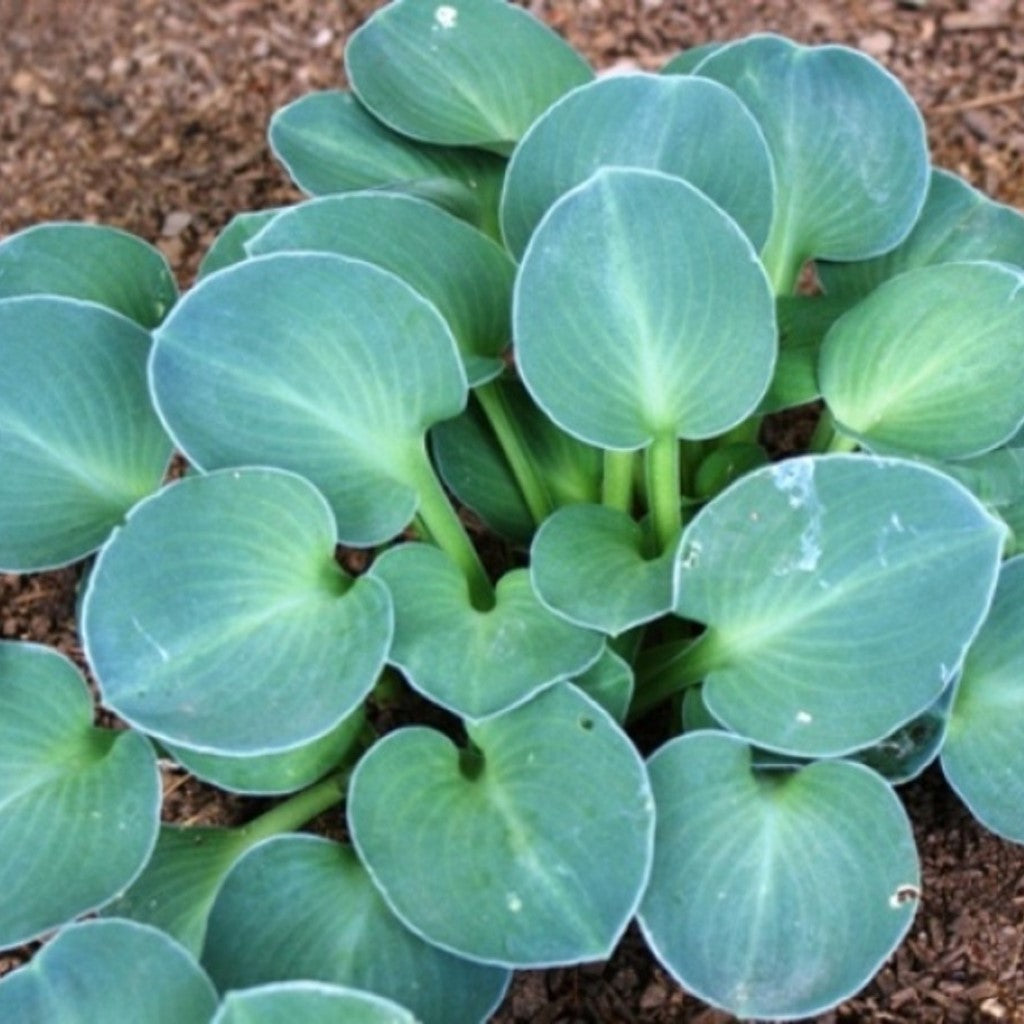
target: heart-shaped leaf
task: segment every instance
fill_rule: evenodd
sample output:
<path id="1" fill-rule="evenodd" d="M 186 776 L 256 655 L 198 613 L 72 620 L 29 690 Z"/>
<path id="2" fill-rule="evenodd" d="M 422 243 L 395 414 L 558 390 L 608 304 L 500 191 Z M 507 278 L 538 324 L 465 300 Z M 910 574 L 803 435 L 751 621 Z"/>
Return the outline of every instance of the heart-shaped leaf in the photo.
<path id="1" fill-rule="evenodd" d="M 748 240 L 734 222 L 692 185 L 659 172 L 615 168 L 602 170 L 560 199 L 546 214 L 523 258 L 515 294 L 514 327 L 519 365 L 525 384 L 541 408 L 568 432 L 600 448 L 637 449 L 664 435 L 698 439 L 722 433 L 746 417 L 759 402 L 770 381 L 776 353 L 774 305 L 769 284 Z"/>
<path id="2" fill-rule="evenodd" d="M 0 245 L 0 299 L 26 295 L 53 295 L 93 302 L 125 316 L 147 329 L 155 327 L 177 300 L 177 287 L 166 260 L 158 250 L 138 237 L 114 228 L 85 223 L 56 223 L 36 225 L 9 236 Z"/>
<path id="3" fill-rule="evenodd" d="M 347 1024 L 418 1024 L 413 1015 L 392 1001 L 350 988 L 314 982 L 298 981 L 261 986 L 248 990 L 228 992 L 211 1024 Z"/>
<path id="4" fill-rule="evenodd" d="M 217 237 L 201 261 L 197 274 L 197 280 L 249 258 L 245 245 L 279 214 L 282 208 L 273 208 L 265 210 L 239 213 L 235 215 Z"/>
<path id="5" fill-rule="evenodd" d="M 336 726 L 323 736 L 307 744 L 278 753 L 264 753 L 253 756 L 229 756 L 198 752 L 177 744 L 163 743 L 169 754 L 193 775 L 229 792 L 266 795 L 291 793 L 310 785 L 339 764 L 352 747 L 365 723 L 363 707 L 358 707 Z"/>
<path id="6" fill-rule="evenodd" d="M 264 841 L 243 856 L 227 876 L 217 896 L 209 920 L 203 963 L 221 991 L 295 979 L 307 979 L 350 986 L 384 996 L 408 1008 L 424 1024 L 476 1024 L 487 1019 L 500 1001 L 508 984 L 509 972 L 456 958 L 418 939 L 394 918 L 351 849 L 319 837 L 293 834 Z"/>
<path id="7" fill-rule="evenodd" d="M 772 216 L 774 185 L 770 155 L 757 122 L 732 92 L 714 82 L 697 78 L 633 74 L 603 78 L 571 92 L 546 111 L 531 127 L 514 152 L 507 171 L 501 204 L 502 233 L 513 254 L 521 255 L 539 221 L 555 201 L 604 166 L 647 168 L 684 178 L 706 194 L 737 222 L 758 249 L 765 243 Z"/>
<path id="8" fill-rule="evenodd" d="M 505 252 L 482 233 L 432 204 L 403 195 L 375 192 L 360 192 L 328 197 L 301 204 L 282 213 L 246 247 L 253 256 L 285 251 L 320 251 L 363 260 L 396 274 L 436 306 L 451 329 L 460 350 L 471 385 L 494 377 L 502 368 L 501 355 L 510 342 L 509 310 L 515 267 Z"/>
<path id="9" fill-rule="evenodd" d="M 181 302 L 156 334 L 151 373 L 157 406 L 179 446 L 194 464 L 205 469 L 265 463 L 296 471 L 314 482 L 330 501 L 337 520 L 339 542 L 371 546 L 392 538 L 408 524 L 417 508 L 422 480 L 430 471 L 422 439 L 431 424 L 459 413 L 466 401 L 467 383 L 452 335 L 437 310 L 403 281 L 378 267 L 326 253 L 281 253 L 242 262 L 202 281 Z"/>
<path id="10" fill-rule="evenodd" d="M 831 263 L 824 261 L 817 264 L 817 272 L 829 295 L 857 298 L 865 296 L 884 281 L 909 269 L 940 263 L 974 260 L 986 260 L 1024 266 L 1024 213 L 997 202 L 977 190 L 955 174 L 934 167 L 924 207 L 911 232 L 899 246 L 874 259 L 850 263 Z"/>
<path id="11" fill-rule="evenodd" d="M 671 550 L 657 557 L 650 557 L 655 543 L 626 512 L 591 504 L 560 507 L 540 528 L 531 547 L 531 575 L 537 594 L 544 603 L 570 621 L 614 636 L 664 614 L 673 606 L 672 577 L 675 552 Z"/>
<path id="12" fill-rule="evenodd" d="M 906 934 L 912 922 L 920 890 L 919 870 L 910 822 L 890 787 L 868 769 L 851 763 L 821 762 L 796 771 L 752 771 L 749 748 L 734 736 L 702 731 L 668 743 L 648 762 L 658 815 L 653 873 L 640 910 L 640 924 L 656 956 L 691 993 L 742 1018 L 809 1018 L 862 988 Z"/>
<path id="13" fill-rule="evenodd" d="M 324 498 L 305 480 L 285 471 L 246 468 L 186 478 L 137 506 L 101 553 L 92 572 L 82 611 L 82 629 L 88 656 L 106 703 L 128 722 L 153 735 L 203 752 L 231 755 L 274 753 L 300 746 L 332 731 L 368 694 L 383 663 L 391 637 L 390 603 L 385 588 L 376 580 L 348 578 L 334 560 L 335 524 Z"/>
<path id="14" fill-rule="evenodd" d="M 495 607 L 484 611 L 473 608 L 465 578 L 444 551 L 425 544 L 402 544 L 385 553 L 374 564 L 370 574 L 387 585 L 395 609 L 395 633 L 388 660 L 403 671 L 411 685 L 437 703 L 469 719 L 480 719 L 518 704 L 556 682 L 583 672 L 599 657 L 604 643 L 598 634 L 571 624 L 546 609 L 536 596 L 526 569 L 512 569 L 497 583 Z"/>
<path id="15" fill-rule="evenodd" d="M 0 490 L 0 569 L 21 572 L 50 568 L 76 561 L 99 547 L 133 504 L 160 485 L 172 448 L 153 410 L 146 387 L 146 361 L 149 351 L 149 333 L 132 321 L 92 303 L 54 296 L 30 296 L 0 301 L 0 468 L 5 484 Z"/>
<path id="16" fill-rule="evenodd" d="M 922 207 L 928 183 L 929 164 L 923 120 L 907 92 L 893 76 L 865 54 L 840 46 L 807 47 L 773 35 L 758 35 L 721 47 L 699 64 L 695 73 L 730 87 L 751 111 L 764 133 L 774 164 L 777 188 L 774 221 L 763 255 L 779 294 L 791 292 L 801 268 L 808 259 L 856 260 L 874 256 L 896 246 L 910 231 Z"/>
<path id="17" fill-rule="evenodd" d="M 170 937 L 156 929 L 125 920 L 90 921 L 65 928 L 26 965 L 0 981 L 0 1019 L 21 1024 L 76 1024 L 86 1021 L 110 1024 L 208 1024 L 218 1003 L 212 984 L 192 957 Z"/>
<path id="18" fill-rule="evenodd" d="M 536 967 L 604 958 L 610 953 L 634 912 L 647 878 L 653 825 L 653 807 L 643 765 L 630 741 L 604 710 L 565 683 L 507 713 L 466 728 L 472 746 L 461 752 L 442 734 L 422 727 L 398 730 L 377 743 L 358 765 L 351 781 L 348 816 L 354 843 L 389 904 L 410 927 L 441 947 L 481 962 Z"/>
<path id="19" fill-rule="evenodd" d="M 911 270 L 884 283 L 832 325 L 822 348 L 819 367 L 821 391 L 838 427 L 871 449 L 943 459 L 963 458 L 987 451 L 1010 439 L 1024 420 L 1024 399 L 1020 386 L 1024 376 L 1024 271 L 992 262 L 939 264 Z"/>
<path id="20" fill-rule="evenodd" d="M 940 760 L 947 779 L 972 812 L 989 829 L 1016 842 L 1024 842 L 1024 557 L 1013 558 L 1003 565 L 991 612 L 966 658 Z"/>
<path id="21" fill-rule="evenodd" d="M 379 10 L 349 40 L 345 54 L 345 69 L 358 99 L 382 122 L 405 135 L 434 144 L 483 147 L 506 155 L 535 118 L 562 94 L 594 77 L 585 60 L 553 31 L 524 10 L 503 0 L 439 3 L 434 0 L 394 0 Z"/>
<path id="22" fill-rule="evenodd" d="M 679 546 L 675 583 L 676 614 L 707 625 L 690 665 L 691 675 L 705 678 L 704 696 L 715 718 L 759 746 L 805 756 L 836 756 L 879 741 L 932 704 L 950 681 L 987 612 L 997 573 L 1004 530 L 964 488 L 943 474 L 915 463 L 864 456 L 839 455 L 793 459 L 750 473 L 706 506 L 685 530 Z"/>
<path id="23" fill-rule="evenodd" d="M 160 790 L 154 752 L 146 739 L 134 733 L 93 728 L 93 702 L 76 666 L 54 650 L 29 644 L 0 641 L 0 881 L 4 908 L 0 920 L 0 948 L 17 945 L 105 903 L 133 880 L 149 857 L 156 839 L 159 818 Z M 0 1020 L 22 1020 L 0 1014 Z"/>

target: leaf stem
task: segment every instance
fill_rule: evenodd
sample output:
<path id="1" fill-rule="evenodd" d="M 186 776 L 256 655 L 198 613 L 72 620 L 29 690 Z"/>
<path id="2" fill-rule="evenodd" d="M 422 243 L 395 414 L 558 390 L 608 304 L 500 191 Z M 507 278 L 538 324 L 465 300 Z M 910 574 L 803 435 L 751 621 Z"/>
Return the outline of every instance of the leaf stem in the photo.
<path id="1" fill-rule="evenodd" d="M 822 411 L 808 446 L 808 450 L 815 453 L 832 452 L 847 452 L 855 450 L 857 446 L 857 442 L 839 432 L 836 427 L 834 418 L 827 406 Z"/>
<path id="2" fill-rule="evenodd" d="M 682 519 L 680 485 L 680 463 L 679 442 L 673 432 L 657 435 L 645 453 L 646 488 L 648 504 L 652 519 L 654 535 L 661 553 L 665 553 L 678 538 L 682 528 Z"/>
<path id="3" fill-rule="evenodd" d="M 450 556 L 466 578 L 472 605 L 479 610 L 486 610 L 494 606 L 495 592 L 481 561 L 456 512 L 438 480 L 424 448 L 420 446 L 411 462 L 412 481 L 420 501 L 418 514 L 433 541 Z"/>
<path id="4" fill-rule="evenodd" d="M 351 768 L 347 768 L 330 775 L 318 783 L 286 800 L 238 829 L 238 833 L 245 837 L 247 847 L 272 836 L 297 830 L 324 811 L 344 800 Z"/>
<path id="5" fill-rule="evenodd" d="M 633 721 L 642 717 L 659 704 L 705 679 L 708 673 L 723 664 L 723 653 L 716 634 L 710 628 L 694 640 L 681 644 L 673 644 L 648 652 L 647 663 L 638 666 L 637 692 L 630 709 L 629 720 Z"/>
<path id="6" fill-rule="evenodd" d="M 788 229 L 787 218 L 780 218 L 773 226 L 761 254 L 761 260 L 766 270 L 774 292 L 776 296 L 786 296 L 794 293 L 804 262 L 803 258 L 796 255 Z"/>
<path id="7" fill-rule="evenodd" d="M 636 451 L 623 451 L 605 450 L 603 458 L 603 468 L 601 500 L 605 506 L 628 514 L 632 511 L 633 499 L 633 480 L 636 457 Z"/>
<path id="8" fill-rule="evenodd" d="M 491 426 L 536 525 L 540 525 L 553 511 L 552 501 L 532 456 L 524 441 L 520 428 L 498 380 L 491 380 L 473 390 Z"/>

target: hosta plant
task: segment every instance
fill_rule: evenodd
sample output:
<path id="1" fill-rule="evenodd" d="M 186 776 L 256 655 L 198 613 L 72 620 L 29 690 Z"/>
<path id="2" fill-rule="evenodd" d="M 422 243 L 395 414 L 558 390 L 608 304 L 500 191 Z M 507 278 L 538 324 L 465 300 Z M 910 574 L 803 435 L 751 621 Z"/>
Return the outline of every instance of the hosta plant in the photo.
<path id="1" fill-rule="evenodd" d="M 309 199 L 288 208 L 239 214 L 206 257 L 197 283 L 181 297 L 161 256 L 144 241 L 105 227 L 60 223 L 27 229 L 0 243 L 0 569 L 27 573 L 85 560 L 78 622 L 88 676 L 58 652 L 24 642 L 0 646 L 0 946 L 57 935 L 0 985 L 0 1019 L 22 1021 L 485 1021 L 502 998 L 512 971 L 605 959 L 635 919 L 653 953 L 686 990 L 743 1018 L 804 1018 L 862 988 L 908 931 L 922 892 L 911 828 L 895 790 L 935 761 L 977 818 L 1010 841 L 1024 838 L 1024 218 L 929 163 L 921 117 L 899 82 L 861 53 L 764 35 L 684 53 L 659 72 L 600 77 L 558 36 L 505 0 L 395 0 L 354 33 L 345 58 L 350 89 L 305 95 L 273 116 L 269 144 Z M 219 789 L 261 800 L 236 828 L 160 825 L 159 766 L 173 763 Z M 119 728 L 94 725 L 95 701 L 117 717 Z"/>

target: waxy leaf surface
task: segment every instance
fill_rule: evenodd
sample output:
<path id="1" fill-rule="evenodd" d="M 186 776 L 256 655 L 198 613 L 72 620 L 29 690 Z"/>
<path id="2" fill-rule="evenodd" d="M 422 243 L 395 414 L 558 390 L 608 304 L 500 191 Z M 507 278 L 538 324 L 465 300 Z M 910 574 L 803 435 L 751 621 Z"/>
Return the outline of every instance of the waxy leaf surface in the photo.
<path id="1" fill-rule="evenodd" d="M 531 574 L 539 599 L 568 620 L 613 635 L 661 616 L 673 606 L 672 581 L 674 550 L 655 558 L 648 556 L 654 540 L 645 536 L 642 527 L 622 511 L 588 503 L 560 508 L 540 526 L 531 549 Z"/>
<path id="2" fill-rule="evenodd" d="M 907 92 L 895 78 L 865 54 L 840 46 L 806 47 L 774 35 L 759 35 L 721 47 L 700 63 L 694 73 L 730 87 L 748 107 L 762 129 L 773 160 L 777 187 L 775 214 L 764 257 L 780 292 L 789 292 L 804 261 L 816 257 L 839 260 L 863 259 L 891 249 L 909 232 L 923 204 L 930 170 L 923 121 Z"/>
<path id="3" fill-rule="evenodd" d="M 467 962 L 424 942 L 403 926 L 388 908 L 351 849 L 317 836 L 293 835 L 267 840 L 244 855 L 227 876 L 218 894 L 209 921 L 203 963 L 221 991 L 301 978 L 343 985 L 375 993 L 405 1006 L 424 1024 L 477 1024 L 487 1019 L 503 997 L 509 978 L 508 971 Z M 431 889 L 443 903 L 450 897 L 431 882 Z"/>
<path id="4" fill-rule="evenodd" d="M 216 1010 L 217 999 L 212 984 L 193 958 L 169 936 L 153 928 L 127 921 L 90 921 L 65 928 L 24 967 L 0 980 L 0 1019 L 22 1024 L 207 1024 Z"/>
<path id="5" fill-rule="evenodd" d="M 990 614 L 968 654 L 955 698 L 941 761 L 946 778 L 974 814 L 989 829 L 1016 842 L 1024 842 L 1024 557 L 1015 557 L 1003 565 Z"/>
<path id="6" fill-rule="evenodd" d="M 418 503 L 417 486 L 428 469 L 422 438 L 432 423 L 456 415 L 466 403 L 467 383 L 453 337 L 436 309 L 397 277 L 379 267 L 327 253 L 279 253 L 246 261 L 205 279 L 190 292 L 156 334 L 151 373 L 157 405 L 174 438 L 193 463 L 205 470 L 248 464 L 271 464 L 296 471 L 315 483 L 332 504 L 341 543 L 372 546 L 398 534 L 412 518 Z"/>
<path id="7" fill-rule="evenodd" d="M 516 288 L 513 316 L 519 366 L 526 386 L 542 409 L 565 430 L 591 444 L 612 449 L 640 449 L 659 436 L 702 438 L 724 432 L 752 411 L 768 387 L 777 353 L 774 308 L 770 287 L 750 243 L 732 220 L 692 185 L 659 172 L 629 169 L 604 169 L 561 198 L 547 213 L 524 255 Z"/>
<path id="8" fill-rule="evenodd" d="M 732 217 L 758 249 L 766 240 L 772 215 L 774 186 L 770 156 L 756 121 L 731 91 L 706 79 L 632 74 L 600 79 L 564 96 L 534 123 L 513 154 L 506 176 L 501 205 L 502 232 L 511 251 L 520 256 L 545 212 L 561 196 L 584 181 L 603 166 L 646 168 L 687 179 Z"/>
<path id="9" fill-rule="evenodd" d="M 598 634 L 565 621 L 546 608 L 536 596 L 526 569 L 512 569 L 497 582 L 495 607 L 484 611 L 473 608 L 464 576 L 444 551 L 426 544 L 402 544 L 376 559 L 370 574 L 388 587 L 395 610 L 395 633 L 388 660 L 402 670 L 410 684 L 437 703 L 468 719 L 480 719 L 518 704 L 548 686 L 582 672 L 598 659 L 604 643 Z"/>
<path id="10" fill-rule="evenodd" d="M 160 738 L 207 753 L 245 755 L 281 752 L 307 743 L 333 730 L 368 694 L 383 663 L 392 634 L 390 602 L 384 587 L 375 580 L 351 581 L 334 561 L 334 522 L 324 498 L 304 479 L 278 469 L 243 469 L 185 478 L 137 507 L 102 552 L 91 575 L 82 614 L 86 650 L 105 702 L 129 723 Z"/>
<path id="11" fill-rule="evenodd" d="M 211 1024 L 338 1024 L 417 1024 L 413 1015 L 392 1001 L 350 988 L 314 982 L 298 981 L 261 986 L 257 988 L 228 992 Z"/>
<path id="12" fill-rule="evenodd" d="M 152 408 L 146 385 L 146 361 L 150 350 L 148 332 L 125 317 L 90 303 L 54 296 L 31 296 L 0 301 L 0 475 L 0 570 L 23 572 L 55 567 L 78 560 L 98 548 L 131 506 L 159 486 L 171 454 L 171 445 Z"/>
<path id="13" fill-rule="evenodd" d="M 823 343 L 819 367 L 821 391 L 839 429 L 872 450 L 942 459 L 964 458 L 990 450 L 1014 435 L 1024 418 L 1024 271 L 991 262 L 941 264 L 908 271 L 884 283 L 835 323 Z"/>
<path id="14" fill-rule="evenodd" d="M 0 244 L 0 299 L 25 295 L 53 295 L 93 302 L 119 313 L 148 329 L 156 326 L 175 302 L 178 294 L 173 276 L 163 255 L 155 248 L 138 237 L 114 228 L 85 223 L 54 222 L 37 225 L 11 235 Z"/>
<path id="15" fill-rule="evenodd" d="M 93 704 L 82 676 L 71 662 L 53 650 L 26 643 L 0 642 L 0 882 L 3 910 L 0 916 L 0 948 L 14 946 L 96 908 L 119 893 L 143 868 L 156 840 L 159 819 L 160 789 L 154 753 L 149 743 L 137 733 L 93 728 Z M 0 1013 L 1 1020 L 23 1020 Z"/>
<path id="16" fill-rule="evenodd" d="M 594 77 L 585 60 L 552 30 L 524 10 L 503 0 L 452 0 L 451 4 L 428 0 L 395 0 L 379 10 L 351 38 L 345 51 L 345 68 L 358 98 L 377 118 L 400 133 L 429 143 L 480 147 L 507 154 L 534 119 L 562 94 Z"/>
<path id="17" fill-rule="evenodd" d="M 461 752 L 440 732 L 421 727 L 398 730 L 377 743 L 358 765 L 351 782 L 348 816 L 354 844 L 390 905 L 409 926 L 435 944 L 475 960 L 509 966 L 536 967 L 598 959 L 609 955 L 635 910 L 647 876 L 653 827 L 653 807 L 644 768 L 630 741 L 603 709 L 566 683 L 547 690 L 527 704 L 467 728 L 472 747 Z"/>
<path id="18" fill-rule="evenodd" d="M 455 336 L 471 385 L 494 376 L 503 368 L 499 357 L 510 341 L 509 307 L 515 270 L 507 254 L 484 234 L 434 205 L 408 196 L 376 192 L 362 192 L 326 197 L 302 204 L 282 213 L 246 247 L 252 255 L 301 250 L 325 252 L 360 259 L 394 273 L 436 306 Z"/>
<path id="19" fill-rule="evenodd" d="M 227 267 L 243 261 L 247 258 L 246 244 L 254 237 L 281 212 L 281 207 L 264 210 L 240 213 L 235 215 L 217 237 L 205 254 L 198 268 L 197 280 Z"/>
<path id="20" fill-rule="evenodd" d="M 914 463 L 863 456 L 839 455 L 790 459 L 747 475 L 706 506 L 686 529 L 680 542 L 675 582 L 676 614 L 709 626 L 701 641 L 706 672 L 704 698 L 715 717 L 758 746 L 806 756 L 839 755 L 878 741 L 934 703 L 954 674 L 990 605 L 1005 531 L 967 491 L 945 475 Z"/>
<path id="21" fill-rule="evenodd" d="M 656 956 L 691 993 L 744 1019 L 788 1019 L 810 1017 L 856 992 L 870 979 L 910 928 L 920 891 L 919 869 L 909 820 L 891 788 L 868 768 L 844 762 L 821 762 L 796 771 L 753 771 L 748 747 L 734 736 L 699 731 L 666 744 L 648 762 L 658 817 L 653 874 L 640 910 L 640 924 Z"/>
<path id="22" fill-rule="evenodd" d="M 583 693 L 602 707 L 621 725 L 625 722 L 634 691 L 634 677 L 631 664 L 611 648 L 606 648 L 599 659 L 582 674 L 571 680 Z"/>

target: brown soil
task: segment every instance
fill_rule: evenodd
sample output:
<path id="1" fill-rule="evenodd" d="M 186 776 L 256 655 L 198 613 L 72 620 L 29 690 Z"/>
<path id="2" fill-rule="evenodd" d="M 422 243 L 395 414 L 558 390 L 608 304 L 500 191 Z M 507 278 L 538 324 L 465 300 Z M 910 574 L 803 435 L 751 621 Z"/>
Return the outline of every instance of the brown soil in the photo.
<path id="1" fill-rule="evenodd" d="M 0 236 L 44 219 L 89 219 L 123 227 L 159 244 L 185 284 L 191 280 L 200 256 L 233 212 L 293 201 L 298 196 L 270 158 L 263 137 L 273 109 L 311 89 L 338 85 L 344 38 L 376 4 L 366 0 L 0 0 Z M 791 7 L 787 0 L 692 0 L 531 0 L 529 6 L 603 67 L 620 63 L 651 67 L 685 46 L 770 29 L 807 41 L 839 41 L 859 46 L 892 68 L 908 85 L 927 117 L 936 163 L 955 170 L 1003 200 L 1024 208 L 1024 5 L 1018 0 L 818 0 Z M 915 822 L 924 867 L 925 897 L 911 936 L 879 976 L 860 996 L 819 1021 L 1024 1022 L 1024 852 L 981 831 L 933 772 L 904 792 Z M 730 1019 L 691 1000 L 652 961 L 632 932 L 609 963 L 519 975 L 495 1020 L 500 1024 L 594 1022 L 721 1024 Z M 0 579 L 0 636 L 48 642 L 79 656 L 73 618 L 75 570 Z M 166 817 L 180 821 L 234 821 L 253 812 L 241 802 L 225 800 L 186 777 L 168 773 Z M 0 957 L 0 973 L 20 962 L 17 954 Z"/>

